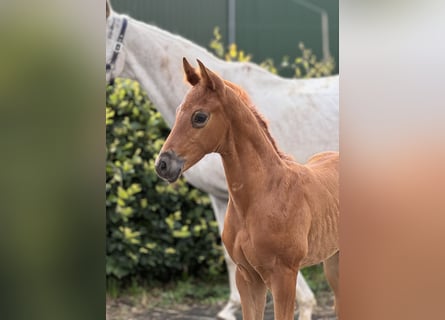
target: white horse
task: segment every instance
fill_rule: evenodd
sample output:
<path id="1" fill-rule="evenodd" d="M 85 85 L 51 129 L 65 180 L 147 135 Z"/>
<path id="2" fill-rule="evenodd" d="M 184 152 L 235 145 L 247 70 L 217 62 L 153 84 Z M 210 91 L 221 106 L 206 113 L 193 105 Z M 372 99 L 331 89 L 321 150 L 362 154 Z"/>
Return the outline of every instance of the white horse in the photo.
<path id="1" fill-rule="evenodd" d="M 116 77 L 130 78 L 138 81 L 170 127 L 174 122 L 176 109 L 188 90 L 188 85 L 177 81 L 182 78 L 182 57 L 192 60 L 198 58 L 210 68 L 218 72 L 222 77 L 240 85 L 248 92 L 256 106 L 270 120 L 270 131 L 284 151 L 294 156 L 299 162 L 304 163 L 314 153 L 327 150 L 338 150 L 339 132 L 339 76 L 314 79 L 285 79 L 272 74 L 251 63 L 226 62 L 219 59 L 203 48 L 183 38 L 126 16 L 113 12 L 107 1 L 106 78 L 107 82 Z M 222 233 L 228 198 L 228 194 L 224 172 L 219 155 L 209 154 L 185 174 L 187 181 L 209 194 L 219 228 Z M 235 280 L 235 265 L 225 251 L 225 258 L 229 274 L 230 292 L 230 300 L 218 314 L 219 319 L 235 320 L 234 312 L 240 307 L 240 299 Z M 312 292 L 300 272 L 297 278 L 297 300 L 299 308 L 299 320 L 310 320 L 316 302 Z"/>

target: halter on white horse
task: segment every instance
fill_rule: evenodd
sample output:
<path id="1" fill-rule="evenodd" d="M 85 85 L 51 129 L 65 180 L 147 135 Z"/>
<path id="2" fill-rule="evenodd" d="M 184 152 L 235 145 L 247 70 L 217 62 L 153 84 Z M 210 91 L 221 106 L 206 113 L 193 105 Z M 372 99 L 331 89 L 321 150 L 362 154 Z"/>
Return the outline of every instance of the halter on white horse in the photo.
<path id="1" fill-rule="evenodd" d="M 245 63 L 230 63 L 219 60 L 203 48 L 185 39 L 128 17 L 111 12 L 107 20 L 107 62 L 111 64 L 106 74 L 107 81 L 119 76 L 135 79 L 139 82 L 170 127 L 174 120 L 176 108 L 189 88 L 177 79 L 183 79 L 181 62 L 184 55 L 190 60 L 198 58 L 205 62 L 210 68 L 217 71 L 224 77 L 244 87 L 262 113 L 269 119 L 272 133 L 283 150 L 295 156 L 298 161 L 303 162 L 314 153 L 327 150 L 338 150 L 338 76 L 321 79 L 284 79 L 271 74 L 253 64 Z M 219 156 L 212 154 L 203 159 L 185 175 L 188 182 L 209 193 L 220 230 L 223 228 L 228 196 L 227 188 L 222 166 Z M 314 295 L 300 273 L 297 279 L 297 300 L 300 312 L 299 320 L 311 320 L 312 309 L 315 304 Z M 235 319 L 234 313 L 239 306 L 239 297 L 234 278 L 236 267 L 226 253 L 226 261 L 228 268 L 231 292 L 229 301 L 225 308 L 218 314 L 219 318 L 230 320 Z M 125 20 L 128 20 L 128 26 L 119 49 L 115 50 Z M 117 50 L 114 66 L 110 63 Z M 273 109 L 267 107 L 274 104 Z"/>
<path id="2" fill-rule="evenodd" d="M 110 74 L 110 79 L 106 80 L 111 84 L 113 83 L 114 79 L 113 75 L 116 69 L 116 64 L 118 60 L 119 54 L 121 53 L 123 46 L 123 42 L 128 23 L 127 18 L 123 17 L 125 18 L 119 19 L 112 18 L 112 23 L 107 34 L 107 39 L 113 41 L 114 31 L 119 30 L 117 38 L 113 47 L 112 54 L 110 58 L 106 64 L 106 74 Z"/>

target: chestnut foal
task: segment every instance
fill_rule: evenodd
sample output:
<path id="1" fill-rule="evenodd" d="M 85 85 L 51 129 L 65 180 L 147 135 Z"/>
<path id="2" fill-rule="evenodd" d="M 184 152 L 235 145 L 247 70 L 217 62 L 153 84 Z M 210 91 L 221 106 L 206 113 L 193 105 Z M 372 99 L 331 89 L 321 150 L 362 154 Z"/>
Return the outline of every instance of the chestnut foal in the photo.
<path id="1" fill-rule="evenodd" d="M 315 155 L 303 166 L 279 150 L 269 132 L 267 123 L 252 104 L 245 91 L 235 84 L 224 80 L 208 69 L 198 60 L 200 73 L 196 72 L 184 57 L 183 65 L 187 81 L 193 86 L 177 110 L 175 123 L 155 163 L 155 167 L 159 176 L 171 182 L 176 181 L 180 175 L 209 153 L 215 152 L 221 154 L 230 195 L 222 239 L 237 268 L 236 279 L 241 298 L 243 320 L 263 319 L 267 288 L 271 290 L 274 302 L 275 320 L 294 320 L 295 286 L 298 269 L 324 261 L 325 273 L 336 297 L 336 308 L 338 314 L 338 271 L 339 249 L 338 227 L 339 215 L 339 179 L 338 175 L 339 157 L 338 152 L 324 152 Z"/>

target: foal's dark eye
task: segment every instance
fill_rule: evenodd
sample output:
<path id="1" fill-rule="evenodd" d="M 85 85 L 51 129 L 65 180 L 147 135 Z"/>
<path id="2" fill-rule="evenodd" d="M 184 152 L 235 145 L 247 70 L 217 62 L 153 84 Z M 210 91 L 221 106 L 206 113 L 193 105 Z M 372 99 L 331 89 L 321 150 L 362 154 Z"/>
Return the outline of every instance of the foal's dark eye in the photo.
<path id="1" fill-rule="evenodd" d="M 194 113 L 192 117 L 192 126 L 196 128 L 200 128 L 204 127 L 207 122 L 209 117 L 208 113 L 202 111 L 198 111 Z"/>

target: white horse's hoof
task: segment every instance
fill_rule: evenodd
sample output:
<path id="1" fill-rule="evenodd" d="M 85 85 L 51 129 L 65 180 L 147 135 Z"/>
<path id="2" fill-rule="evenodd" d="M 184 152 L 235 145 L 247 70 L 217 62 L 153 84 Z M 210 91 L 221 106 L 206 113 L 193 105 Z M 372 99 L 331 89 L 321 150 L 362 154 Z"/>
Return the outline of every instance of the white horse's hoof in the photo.
<path id="1" fill-rule="evenodd" d="M 221 320 L 236 320 L 235 313 L 235 312 L 239 310 L 241 306 L 240 303 L 232 300 L 229 300 L 223 309 L 217 314 L 217 318 Z"/>
<path id="2" fill-rule="evenodd" d="M 303 305 L 299 306 L 298 310 L 299 316 L 298 315 L 298 320 L 310 320 L 312 319 L 312 315 L 313 309 L 316 305 L 316 300 L 314 299 L 310 299 L 310 300 L 305 302 Z"/>
<path id="3" fill-rule="evenodd" d="M 299 314 L 298 320 L 311 320 L 312 318 L 312 310 L 301 310 L 300 309 Z"/>

